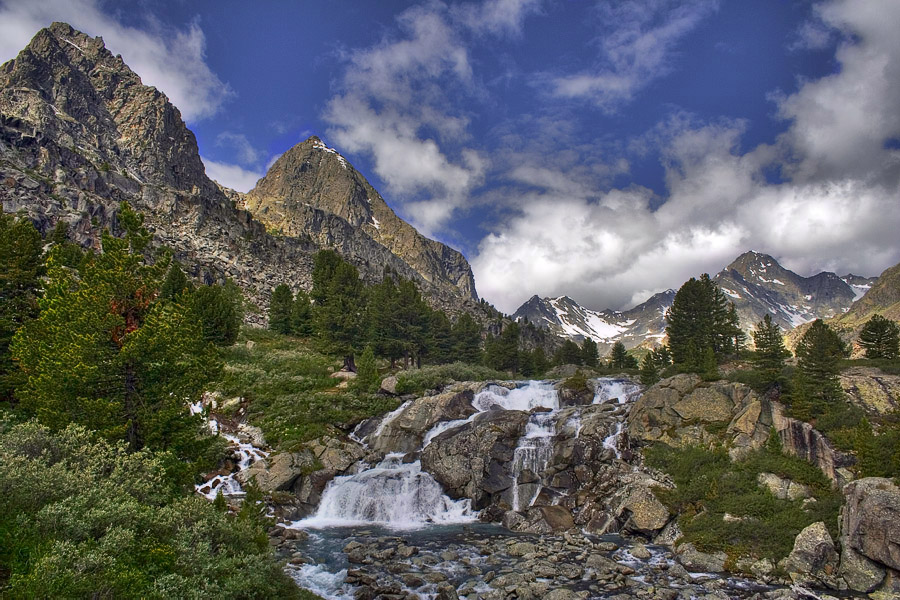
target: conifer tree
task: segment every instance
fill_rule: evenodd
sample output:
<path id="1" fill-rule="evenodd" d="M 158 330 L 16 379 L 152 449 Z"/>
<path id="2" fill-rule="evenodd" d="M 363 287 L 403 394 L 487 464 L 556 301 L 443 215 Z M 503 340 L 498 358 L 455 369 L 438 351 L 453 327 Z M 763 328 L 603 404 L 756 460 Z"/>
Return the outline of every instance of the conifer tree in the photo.
<path id="1" fill-rule="evenodd" d="M 314 257 L 314 266 L 312 274 L 312 289 L 310 293 L 310 297 L 314 304 L 324 302 L 329 292 L 329 288 L 339 265 L 345 261 L 334 250 L 320 250 Z"/>
<path id="2" fill-rule="evenodd" d="M 289 287 L 285 284 L 279 284 L 273 291 L 269 305 L 269 329 L 283 334 L 290 334 L 292 331 L 292 324 L 291 319 L 293 300 L 293 295 Z"/>
<path id="3" fill-rule="evenodd" d="M 180 265 L 177 261 L 173 260 L 165 279 L 160 290 L 160 297 L 169 300 L 174 300 L 182 293 L 191 289 L 192 287 L 187 277 L 184 273 Z"/>
<path id="4" fill-rule="evenodd" d="M 518 323 L 512 322 L 505 326 L 497 338 L 489 338 L 485 345 L 485 364 L 495 370 L 504 371 L 519 372 L 519 352 L 518 348 L 520 329 Z"/>
<path id="5" fill-rule="evenodd" d="M 660 368 L 664 368 L 672 364 L 672 360 L 671 355 L 667 346 L 663 345 L 652 350 L 653 360 L 656 365 Z"/>
<path id="6" fill-rule="evenodd" d="M 453 359 L 472 364 L 477 364 L 481 362 L 482 328 L 471 315 L 467 313 L 462 313 L 453 325 L 451 332 L 451 336 L 453 345 Z"/>
<path id="7" fill-rule="evenodd" d="M 566 339 L 554 355 L 554 362 L 558 365 L 563 365 L 568 364 L 581 365 L 583 360 L 581 350 L 575 342 L 569 339 Z"/>
<path id="8" fill-rule="evenodd" d="M 234 344 L 240 331 L 241 315 L 235 298 L 222 286 L 215 284 L 200 287 L 191 294 L 188 301 L 201 327 L 203 338 L 207 341 L 219 346 L 230 346 Z"/>
<path id="9" fill-rule="evenodd" d="M 629 368 L 633 363 L 629 359 L 626 348 L 622 342 L 616 342 L 613 346 L 610 353 L 610 361 L 612 368 L 619 369 Z"/>
<path id="10" fill-rule="evenodd" d="M 453 362 L 453 346 L 452 327 L 445 313 L 437 310 L 430 310 L 428 319 L 427 336 L 425 344 L 428 361 L 433 364 L 442 364 Z"/>
<path id="11" fill-rule="evenodd" d="M 301 337 L 310 337 L 313 333 L 313 326 L 312 307 L 308 293 L 303 290 L 299 290 L 294 299 L 291 308 L 291 332 L 295 335 Z"/>
<path id="12" fill-rule="evenodd" d="M 642 360 L 640 366 L 640 380 L 643 385 L 649 386 L 659 381 L 659 370 L 652 353 L 647 353 Z"/>
<path id="13" fill-rule="evenodd" d="M 370 345 L 365 348 L 361 355 L 358 364 L 357 377 L 355 381 L 355 385 L 361 392 L 372 393 L 376 391 L 379 383 L 379 378 L 374 351 Z"/>
<path id="14" fill-rule="evenodd" d="M 900 327 L 894 322 L 875 313 L 864 325 L 859 335 L 860 346 L 864 349 L 866 357 L 870 359 L 896 359 L 900 350 Z"/>
<path id="15" fill-rule="evenodd" d="M 139 215 L 123 202 L 117 218 L 126 233 L 121 239 L 104 233 L 101 254 L 83 263 L 77 276 L 49 259 L 47 283 L 39 317 L 22 327 L 13 338 L 12 352 L 19 361 L 25 380 L 18 393 L 24 410 L 55 430 L 74 422 L 96 430 L 109 439 L 125 439 L 134 450 L 147 446 L 171 452 L 173 469 L 187 469 L 205 453 L 210 444 L 198 417 L 189 416 L 185 403 L 198 399 L 208 381 L 216 375 L 219 365 L 213 349 L 204 339 L 196 316 L 183 304 L 157 301 L 157 294 L 167 263 L 147 264 L 142 255 L 150 238 Z"/>
<path id="16" fill-rule="evenodd" d="M 399 338 L 404 354 L 404 360 L 408 368 L 411 359 L 415 361 L 416 365 L 420 366 L 422 354 L 428 337 L 429 317 L 430 309 L 422 297 L 415 283 L 410 280 L 402 279 L 397 283 L 397 303 L 396 307 L 399 326 Z"/>
<path id="17" fill-rule="evenodd" d="M 820 319 L 816 319 L 801 338 L 796 348 L 797 370 L 794 381 L 792 412 L 797 418 L 809 420 L 823 413 L 829 404 L 841 399 L 843 394 L 839 381 L 839 361 L 845 356 L 845 345 L 837 334 Z"/>
<path id="18" fill-rule="evenodd" d="M 313 277 L 315 291 L 318 279 L 318 297 L 313 308 L 314 326 L 320 350 L 325 353 L 343 355 L 345 369 L 352 371 L 356 370 L 354 356 L 364 339 L 364 316 L 366 308 L 366 299 L 365 292 L 357 268 L 342 260 L 334 267 L 330 278 L 324 278 L 314 268 Z M 332 269 L 331 261 L 327 260 L 322 263 L 326 269 Z M 315 265 L 319 266 L 319 256 L 324 253 L 319 251 Z"/>
<path id="19" fill-rule="evenodd" d="M 370 288 L 365 321 L 368 328 L 368 338 L 373 347 L 375 353 L 390 360 L 392 370 L 395 366 L 396 360 L 403 356 L 403 350 L 398 311 L 398 290 L 395 282 L 388 272 L 381 282 Z"/>
<path id="20" fill-rule="evenodd" d="M 9 348 L 14 334 L 27 321 L 37 316 L 38 310 L 38 297 L 41 285 L 40 278 L 43 273 L 42 250 L 42 241 L 40 235 L 31 222 L 23 217 L 17 218 L 0 212 L 0 401 L 9 400 L 16 383 L 16 379 L 19 374 L 13 364 Z"/>
<path id="21" fill-rule="evenodd" d="M 685 371 L 703 372 L 710 370 L 702 365 L 706 362 L 707 348 L 712 349 L 714 359 L 735 353 L 744 344 L 745 336 L 739 326 L 736 310 L 728 303 L 725 295 L 706 273 L 699 280 L 692 278 L 683 284 L 676 294 L 673 304 L 667 314 L 667 333 L 673 362 Z"/>
<path id="22" fill-rule="evenodd" d="M 754 367 L 766 383 L 772 384 L 777 382 L 785 365 L 785 359 L 791 355 L 784 345 L 781 329 L 773 321 L 770 315 L 766 314 L 761 322 L 757 323 L 752 335 L 754 340 L 755 349 L 753 361 Z"/>
<path id="23" fill-rule="evenodd" d="M 599 363 L 599 355 L 597 345 L 589 336 L 582 342 L 581 352 L 582 364 L 591 367 L 597 367 Z"/>

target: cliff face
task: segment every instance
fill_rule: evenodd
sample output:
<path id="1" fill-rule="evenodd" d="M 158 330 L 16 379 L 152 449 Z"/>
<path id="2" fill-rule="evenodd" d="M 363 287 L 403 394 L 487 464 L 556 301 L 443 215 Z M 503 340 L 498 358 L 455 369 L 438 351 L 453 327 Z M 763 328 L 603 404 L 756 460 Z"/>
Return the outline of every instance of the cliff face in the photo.
<path id="1" fill-rule="evenodd" d="M 328 147 L 317 137 L 313 136 L 284 153 L 273 165 L 267 174 L 244 199 L 244 206 L 261 222 L 285 235 L 298 236 L 310 231 L 309 221 L 315 209 L 339 216 L 365 235 L 384 246 L 407 263 L 428 282 L 455 286 L 466 298 L 477 299 L 472 271 L 462 254 L 438 242 L 426 238 L 395 214 L 381 196 L 355 168 L 335 150 Z M 316 241 L 323 244 L 330 243 L 327 232 L 322 232 L 325 237 Z"/>
<path id="2" fill-rule="evenodd" d="M 295 289 L 310 287 L 313 254 L 323 247 L 332 247 L 357 266 L 366 281 L 378 281 L 386 266 L 417 282 L 432 305 L 452 312 L 477 311 L 472 275 L 463 256 L 441 245 L 405 232 L 406 259 L 365 232 L 351 204 L 342 210 L 339 195 L 325 194 L 333 203 L 302 205 L 292 235 L 273 235 L 251 213 L 241 208 L 242 195 L 218 186 L 206 176 L 194 136 L 185 126 L 177 109 L 157 89 L 143 85 L 137 75 L 105 48 L 101 38 L 92 38 L 60 22 L 40 31 L 18 57 L 0 67 L 0 198 L 5 212 L 23 213 L 44 231 L 60 220 L 68 222 L 74 239 L 85 246 L 96 246 L 102 229 L 116 226 L 116 212 L 120 201 L 127 201 L 146 216 L 146 225 L 154 234 L 154 245 L 170 247 L 193 275 L 209 282 L 233 278 L 262 309 L 275 285 L 285 282 Z M 434 264 L 448 256 L 443 272 L 414 264 L 417 249 L 427 249 Z"/>

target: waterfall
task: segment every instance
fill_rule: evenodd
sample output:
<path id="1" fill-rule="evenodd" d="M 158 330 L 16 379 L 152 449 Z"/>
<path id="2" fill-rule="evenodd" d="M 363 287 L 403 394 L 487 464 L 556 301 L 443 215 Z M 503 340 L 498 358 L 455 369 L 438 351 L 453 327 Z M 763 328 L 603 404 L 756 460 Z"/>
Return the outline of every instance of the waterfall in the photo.
<path id="1" fill-rule="evenodd" d="M 592 404 L 601 404 L 615 399 L 620 404 L 624 404 L 635 401 L 642 393 L 642 387 L 639 385 L 629 380 L 612 378 L 598 378 L 597 390 Z"/>
<path id="2" fill-rule="evenodd" d="M 555 414 L 550 412 L 532 414 L 526 426 L 525 434 L 520 440 L 514 452 L 511 470 L 511 474 L 513 478 L 512 493 L 512 500 L 513 510 L 518 511 L 531 506 L 539 494 L 542 487 L 540 477 L 553 454 L 553 442 L 555 431 Z M 526 470 L 531 472 L 538 480 L 523 484 L 519 484 L 519 478 Z M 520 488 L 526 487 L 528 494 L 527 501 L 522 502 Z"/>
<path id="3" fill-rule="evenodd" d="M 435 523 L 461 523 L 475 521 L 478 516 L 472 511 L 470 499 L 455 501 L 444 495 L 441 486 L 427 473 L 422 471 L 420 461 L 404 463 L 402 453 L 388 455 L 374 467 L 353 475 L 337 477 L 325 489 L 317 511 L 314 516 L 297 522 L 297 526 L 315 528 L 369 524 L 379 524 L 399 529 L 412 529 Z"/>
<path id="4" fill-rule="evenodd" d="M 621 459 L 621 453 L 618 447 L 618 441 L 624 429 L 624 421 L 617 421 L 615 431 L 605 438 L 603 442 L 603 446 L 612 450 L 618 459 Z"/>

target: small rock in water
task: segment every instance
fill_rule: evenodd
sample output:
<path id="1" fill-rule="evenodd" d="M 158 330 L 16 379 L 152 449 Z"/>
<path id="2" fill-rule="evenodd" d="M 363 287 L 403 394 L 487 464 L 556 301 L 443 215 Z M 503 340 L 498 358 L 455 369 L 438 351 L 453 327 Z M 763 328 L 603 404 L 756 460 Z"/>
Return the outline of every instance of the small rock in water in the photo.
<path id="1" fill-rule="evenodd" d="M 651 554 L 644 544 L 635 544 L 630 550 L 631 555 L 639 559 L 649 559 L 651 556 Z"/>
<path id="2" fill-rule="evenodd" d="M 617 550 L 619 546 L 612 542 L 599 542 L 594 546 L 599 550 L 605 552 L 611 552 Z"/>

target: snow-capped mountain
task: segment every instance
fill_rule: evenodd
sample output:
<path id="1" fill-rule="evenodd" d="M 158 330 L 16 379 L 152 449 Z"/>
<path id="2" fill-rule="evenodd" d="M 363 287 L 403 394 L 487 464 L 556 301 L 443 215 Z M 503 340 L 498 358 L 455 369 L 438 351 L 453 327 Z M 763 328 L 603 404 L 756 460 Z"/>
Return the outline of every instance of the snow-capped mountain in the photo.
<path id="1" fill-rule="evenodd" d="M 735 304 L 742 328 L 749 333 L 767 313 L 786 331 L 817 318 L 830 318 L 843 313 L 878 280 L 849 274 L 841 277 L 829 272 L 803 277 L 783 267 L 771 256 L 751 251 L 741 255 L 713 278 L 731 302 Z M 675 294 L 672 289 L 653 296 L 645 302 L 627 311 L 593 310 L 583 307 L 569 297 L 541 298 L 536 295 L 523 304 L 512 316 L 517 321 L 528 321 L 553 333 L 579 342 L 588 337 L 596 341 L 602 354 L 619 340 L 629 349 L 647 343 L 655 345 L 665 337 L 665 313 L 672 304 Z"/>
<path id="2" fill-rule="evenodd" d="M 674 298 L 675 290 L 668 290 L 653 296 L 645 302 L 627 311 L 616 311 L 610 310 L 596 311 L 583 307 L 567 296 L 555 298 L 541 298 L 536 295 L 523 304 L 511 317 L 518 322 L 527 321 L 546 329 L 559 336 L 581 341 L 588 337 L 597 342 L 601 355 L 608 351 L 616 341 L 622 341 L 628 349 L 650 340 L 660 341 L 665 335 L 665 315 Z"/>

